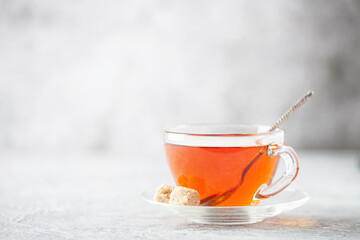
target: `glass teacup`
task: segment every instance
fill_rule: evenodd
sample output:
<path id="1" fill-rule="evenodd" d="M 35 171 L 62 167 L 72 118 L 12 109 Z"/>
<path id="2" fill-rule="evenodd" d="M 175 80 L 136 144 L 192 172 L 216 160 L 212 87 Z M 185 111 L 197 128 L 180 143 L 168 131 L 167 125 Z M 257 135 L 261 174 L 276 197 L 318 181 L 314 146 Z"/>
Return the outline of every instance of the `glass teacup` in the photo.
<path id="1" fill-rule="evenodd" d="M 221 206 L 241 206 L 256 205 L 261 200 L 271 197 L 286 188 L 296 177 L 299 169 L 298 158 L 295 152 L 291 147 L 284 145 L 284 131 L 279 129 L 269 132 L 270 127 L 262 125 L 211 124 L 195 124 L 191 125 L 180 125 L 167 128 L 164 132 L 165 151 L 170 169 L 177 185 L 194 189 L 199 192 L 202 205 Z M 286 163 L 285 172 L 278 180 L 272 181 L 281 158 Z"/>

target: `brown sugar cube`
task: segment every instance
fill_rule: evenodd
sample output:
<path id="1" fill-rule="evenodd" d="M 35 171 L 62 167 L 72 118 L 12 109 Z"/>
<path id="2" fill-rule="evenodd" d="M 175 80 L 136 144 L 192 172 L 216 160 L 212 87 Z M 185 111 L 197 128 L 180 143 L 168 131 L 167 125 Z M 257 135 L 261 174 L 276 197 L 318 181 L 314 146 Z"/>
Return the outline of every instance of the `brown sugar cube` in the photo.
<path id="1" fill-rule="evenodd" d="M 183 187 L 175 187 L 175 189 L 171 192 L 170 197 L 170 199 L 169 204 L 182 205 L 197 206 L 200 204 L 200 200 L 199 197 L 200 197 L 199 193 L 195 190 L 189 188 Z"/>
<path id="2" fill-rule="evenodd" d="M 162 184 L 157 190 L 155 195 L 154 198 L 155 201 L 166 203 L 169 203 L 170 197 L 171 192 L 173 191 L 175 187 L 167 184 Z"/>

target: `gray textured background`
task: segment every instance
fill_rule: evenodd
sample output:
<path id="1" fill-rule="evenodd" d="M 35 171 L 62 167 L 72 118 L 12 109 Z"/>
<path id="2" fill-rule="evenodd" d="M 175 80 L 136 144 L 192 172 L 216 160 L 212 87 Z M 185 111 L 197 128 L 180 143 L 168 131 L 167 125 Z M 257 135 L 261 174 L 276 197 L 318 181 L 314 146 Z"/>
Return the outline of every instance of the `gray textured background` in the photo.
<path id="1" fill-rule="evenodd" d="M 59 152 L 106 151 L 128 156 L 162 155 L 162 130 L 165 126 L 180 123 L 209 122 L 228 122 L 272 124 L 286 109 L 309 89 L 314 89 L 316 94 L 311 101 L 284 125 L 286 132 L 286 142 L 296 148 L 345 149 L 360 149 L 360 2 L 355 0 L 327 1 L 114 1 L 79 0 L 75 1 L 19 0 L 0 0 L 0 151 L 33 152 Z"/>

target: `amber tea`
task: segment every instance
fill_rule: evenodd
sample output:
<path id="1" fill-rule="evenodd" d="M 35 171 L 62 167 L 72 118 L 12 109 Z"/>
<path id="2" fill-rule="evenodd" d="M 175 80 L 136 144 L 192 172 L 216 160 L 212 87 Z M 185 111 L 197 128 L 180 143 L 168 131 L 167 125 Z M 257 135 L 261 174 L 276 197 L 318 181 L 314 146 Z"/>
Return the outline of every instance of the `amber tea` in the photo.
<path id="1" fill-rule="evenodd" d="M 266 147 L 262 146 L 258 147 L 207 147 L 185 146 L 166 144 L 165 146 L 168 163 L 177 185 L 192 188 L 199 192 L 201 200 L 214 194 L 227 191 L 232 186 L 238 186 L 234 192 L 224 201 L 217 206 L 239 206 L 250 205 L 255 202 L 253 197 L 261 184 L 266 183 L 270 185 L 278 163 L 278 156 L 269 157 L 266 153 Z M 262 155 L 255 159 L 259 153 Z"/>

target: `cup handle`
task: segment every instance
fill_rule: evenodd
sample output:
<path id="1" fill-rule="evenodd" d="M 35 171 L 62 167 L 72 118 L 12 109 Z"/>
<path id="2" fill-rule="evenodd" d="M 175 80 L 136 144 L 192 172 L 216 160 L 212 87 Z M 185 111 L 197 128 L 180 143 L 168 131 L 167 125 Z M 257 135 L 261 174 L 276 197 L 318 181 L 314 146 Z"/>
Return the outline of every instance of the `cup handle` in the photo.
<path id="1" fill-rule="evenodd" d="M 274 182 L 268 186 L 265 184 L 261 185 L 254 197 L 254 200 L 259 200 L 271 197 L 285 189 L 296 177 L 298 173 L 299 169 L 299 162 L 298 157 L 295 151 L 290 147 L 286 145 L 281 144 L 277 145 L 268 145 L 267 155 L 271 157 L 279 154 L 279 158 L 285 162 L 285 166 L 286 170 L 282 176 Z"/>

